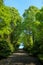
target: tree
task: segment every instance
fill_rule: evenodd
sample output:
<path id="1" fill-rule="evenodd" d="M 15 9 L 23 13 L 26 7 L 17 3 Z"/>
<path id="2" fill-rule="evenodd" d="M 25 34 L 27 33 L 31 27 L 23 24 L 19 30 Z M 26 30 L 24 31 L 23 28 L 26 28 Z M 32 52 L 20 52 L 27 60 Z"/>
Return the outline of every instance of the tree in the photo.
<path id="1" fill-rule="evenodd" d="M 33 6 L 31 6 L 26 10 L 25 11 L 23 15 L 24 19 L 23 25 L 24 29 L 24 30 L 26 34 L 24 35 L 27 37 L 24 37 L 25 40 L 24 45 L 25 43 L 25 47 L 29 52 L 29 49 L 31 53 L 36 55 L 40 53 L 43 53 L 43 51 L 41 51 L 43 46 L 43 42 L 42 44 L 43 40 L 43 17 L 42 12 L 43 14 L 43 8 L 40 10 L 37 8 Z M 32 42 L 32 46 L 31 43 L 28 43 L 31 42 L 31 40 L 30 42 L 29 40 L 31 36 L 32 41 Z M 27 39 L 28 41 L 26 41 Z M 28 35 L 29 36 L 27 36 L 27 35 Z M 29 47 L 29 45 L 30 45 L 30 46 Z"/>
<path id="2" fill-rule="evenodd" d="M 31 6 L 26 10 L 25 11 L 23 15 L 24 19 L 23 25 L 26 26 L 24 28 L 27 32 L 29 36 L 32 36 L 33 42 L 32 42 L 34 45 L 35 39 L 36 28 L 34 24 L 36 20 L 36 16 L 35 18 L 36 13 L 40 10 L 39 9 L 33 6 Z"/>
<path id="3" fill-rule="evenodd" d="M 0 0 L 0 6 L 3 5 L 3 0 Z"/>
<path id="4" fill-rule="evenodd" d="M 4 48 L 3 51 L 2 50 L 0 51 L 0 56 L 1 56 L 1 53 L 3 57 L 3 55 L 6 56 L 15 51 L 15 44 L 18 45 L 18 44 L 16 44 L 17 42 L 16 43 L 13 43 L 13 41 L 18 41 L 18 39 L 20 35 L 19 34 L 20 33 L 20 28 L 19 27 L 21 25 L 21 17 L 20 14 L 18 13 L 18 10 L 15 8 L 14 7 L 8 7 L 8 6 L 3 5 L 0 7 L 0 46 L 1 46 L 1 48 L 5 46 L 6 49 L 4 53 Z M 12 38 L 11 38 L 11 34 L 14 34 L 12 35 Z M 6 47 L 6 43 L 8 47 Z M 12 42 L 11 42 L 11 39 L 12 39 Z M 1 42 L 2 42 L 2 45 L 1 45 Z M 6 55 L 5 55 L 5 52 L 6 52 Z M 4 42 L 4 45 L 3 45 Z M 9 49 L 7 50 L 7 49 Z M 19 30 L 19 31 L 18 30 Z M 18 33 L 17 33 L 18 32 Z M 16 35 L 16 36 L 15 36 Z M 16 39 L 17 39 L 17 40 Z"/>

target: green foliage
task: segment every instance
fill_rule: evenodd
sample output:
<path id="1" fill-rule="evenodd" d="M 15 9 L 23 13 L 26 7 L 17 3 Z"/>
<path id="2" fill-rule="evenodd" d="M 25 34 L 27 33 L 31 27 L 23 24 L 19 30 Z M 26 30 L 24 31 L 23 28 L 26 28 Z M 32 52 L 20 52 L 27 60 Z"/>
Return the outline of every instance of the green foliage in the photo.
<path id="1" fill-rule="evenodd" d="M 0 0 L 0 6 L 4 5 L 3 4 L 3 0 Z"/>
<path id="2" fill-rule="evenodd" d="M 24 45 L 25 48 L 26 49 L 28 50 L 28 52 L 30 52 L 31 54 L 33 54 L 33 55 L 43 54 L 43 8 L 41 8 L 41 10 L 39 10 L 39 9 L 33 6 L 30 6 L 27 10 L 25 10 L 25 12 L 24 12 L 23 17 L 24 17 L 23 27 L 24 27 L 25 33 L 26 33 L 24 37 L 24 43 L 25 45 Z M 31 43 L 31 41 L 29 41 L 30 39 L 32 40 L 32 43 Z M 32 36 L 32 38 L 29 37 Z M 25 37 L 26 36 L 26 38 Z M 28 41 L 27 41 L 28 40 Z M 31 45 L 32 44 L 32 45 Z"/>
<path id="3" fill-rule="evenodd" d="M 0 57 L 6 57 L 10 54 L 11 54 L 12 51 L 13 53 L 13 45 L 3 40 L 4 41 L 0 41 Z"/>
<path id="4" fill-rule="evenodd" d="M 13 7 L 9 7 L 1 4 L 2 6 L 0 8 L 0 49 L 2 49 L 0 52 L 0 56 L 4 56 L 4 57 L 9 55 L 11 53 L 15 51 L 15 50 L 18 46 L 19 45 L 18 42 L 20 34 L 20 30 L 21 22 L 21 16 L 19 14 L 17 9 Z M 2 0 L 0 0 L 0 3 L 2 3 Z M 15 35 L 16 35 L 16 36 L 15 37 Z M 16 43 L 16 41 L 17 41 L 17 42 Z M 1 42 L 2 42 L 2 43 L 1 44 Z"/>
<path id="5" fill-rule="evenodd" d="M 24 44 L 24 49 L 31 53 L 31 54 L 36 55 L 43 54 L 43 7 L 40 9 L 36 8 L 38 7 L 32 6 L 31 6 L 27 9 L 25 11 L 23 15 L 23 21 L 22 19 L 20 15 L 21 14 L 19 14 L 17 9 L 13 7 L 10 7 L 3 5 L 3 0 L 0 0 L 0 48 L 1 52 L 0 50 L 0 56 L 2 56 L 6 57 L 7 56 L 16 50 L 17 50 L 21 42 L 25 43 Z"/>

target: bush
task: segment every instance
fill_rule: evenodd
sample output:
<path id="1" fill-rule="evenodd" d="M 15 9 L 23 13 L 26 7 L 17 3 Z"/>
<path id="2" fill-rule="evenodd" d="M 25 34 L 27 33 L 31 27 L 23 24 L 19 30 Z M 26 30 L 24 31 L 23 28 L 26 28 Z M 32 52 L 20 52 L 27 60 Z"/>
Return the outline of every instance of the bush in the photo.
<path id="1" fill-rule="evenodd" d="M 12 53 L 14 49 L 12 44 L 5 41 L 0 41 L 0 57 L 8 57 L 8 55 Z"/>

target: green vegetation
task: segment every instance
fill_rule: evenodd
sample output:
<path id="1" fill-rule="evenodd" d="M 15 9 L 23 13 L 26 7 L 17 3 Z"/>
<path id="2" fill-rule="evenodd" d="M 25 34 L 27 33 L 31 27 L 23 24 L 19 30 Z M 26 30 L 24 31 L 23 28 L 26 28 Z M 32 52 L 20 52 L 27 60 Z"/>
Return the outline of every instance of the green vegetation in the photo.
<path id="1" fill-rule="evenodd" d="M 24 50 L 28 51 L 28 53 L 30 53 L 35 56 L 39 56 L 38 57 L 42 59 L 40 60 L 43 60 L 42 56 L 43 58 L 43 7 L 40 9 L 36 8 L 38 7 L 32 6 L 31 6 L 27 9 L 25 11 L 23 15 L 23 19 L 18 12 L 18 10 L 16 8 L 12 7 L 5 6 L 3 3 L 3 0 L 0 0 L 0 7 L 1 5 L 0 10 L 0 58 L 1 56 L 4 57 L 8 57 L 9 55 L 10 54 L 19 48 L 20 43 L 23 42 L 24 44 Z"/>
<path id="2" fill-rule="evenodd" d="M 17 46 L 19 46 L 18 41 L 18 40 L 20 36 L 20 29 L 21 21 L 21 17 L 18 12 L 18 10 L 12 7 L 8 7 L 4 5 L 1 4 L 3 3 L 2 0 L 0 0 L 1 1 L 0 14 L 0 56 L 4 57 L 2 56 L 6 57 L 7 56 L 16 50 Z"/>
<path id="3" fill-rule="evenodd" d="M 23 33 L 25 33 L 24 38 L 24 48 L 30 53 L 35 56 L 38 56 L 40 54 L 43 58 L 43 14 L 42 16 L 43 12 L 43 8 L 39 9 L 34 6 L 30 6 L 27 10 L 26 9 L 23 15 L 24 19 L 24 20 L 23 24 L 25 32 Z M 39 56 L 39 58 L 40 58 L 40 57 Z M 42 58 L 42 60 L 43 60 L 43 59 Z"/>

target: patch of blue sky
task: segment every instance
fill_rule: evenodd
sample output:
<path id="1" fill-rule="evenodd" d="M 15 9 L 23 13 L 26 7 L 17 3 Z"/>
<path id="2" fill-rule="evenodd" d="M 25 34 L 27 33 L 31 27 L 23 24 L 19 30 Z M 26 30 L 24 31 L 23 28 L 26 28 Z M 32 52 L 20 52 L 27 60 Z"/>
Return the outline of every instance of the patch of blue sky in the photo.
<path id="1" fill-rule="evenodd" d="M 24 13 L 25 9 L 30 8 L 28 7 L 33 5 L 39 8 L 41 8 L 43 5 L 43 0 L 4 0 L 5 5 L 9 6 L 14 7 L 17 9 L 18 9 L 19 13 L 22 15 Z"/>

